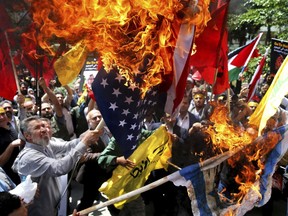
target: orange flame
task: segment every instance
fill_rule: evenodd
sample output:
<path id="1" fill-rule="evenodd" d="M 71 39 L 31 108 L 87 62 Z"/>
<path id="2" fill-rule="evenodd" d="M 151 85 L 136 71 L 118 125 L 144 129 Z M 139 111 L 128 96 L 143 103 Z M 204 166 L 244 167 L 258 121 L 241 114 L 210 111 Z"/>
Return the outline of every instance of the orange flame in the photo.
<path id="1" fill-rule="evenodd" d="M 214 124 L 214 126 L 209 128 L 207 132 L 210 134 L 214 147 L 221 151 L 221 154 L 223 151 L 232 150 L 240 146 L 244 146 L 251 143 L 255 137 L 251 136 L 250 134 L 239 127 L 234 127 L 231 123 L 230 118 L 226 115 L 229 113 L 227 107 L 217 105 L 214 110 L 212 115 L 211 115 L 210 119 Z"/>
<path id="2" fill-rule="evenodd" d="M 262 171 L 265 167 L 265 160 L 270 151 L 274 148 L 281 138 L 281 135 L 275 132 L 269 132 L 264 136 L 257 138 L 254 136 L 258 133 L 251 134 L 241 128 L 233 126 L 228 116 L 228 109 L 223 106 L 216 106 L 210 120 L 216 124 L 209 127 L 207 131 L 210 134 L 213 145 L 217 152 L 221 153 L 230 150 L 232 150 L 238 147 L 243 147 L 243 150 L 228 159 L 228 164 L 233 170 L 237 170 L 237 174 L 234 178 L 236 185 L 235 191 L 231 192 L 232 201 L 234 202 L 241 203 L 246 194 L 251 190 L 259 191 L 259 187 L 255 185 L 255 182 L 261 178 Z M 226 214 L 229 215 L 233 215 L 232 212 Z M 225 189 L 224 189 L 221 193 L 225 192 Z"/>
<path id="3" fill-rule="evenodd" d="M 72 45 L 82 42 L 90 52 L 97 51 L 100 53 L 103 62 L 107 71 L 116 66 L 122 75 L 133 82 L 135 77 L 139 75 L 143 76 L 144 86 L 146 90 L 162 82 L 163 75 L 172 74 L 171 55 L 170 50 L 174 49 L 176 45 L 176 36 L 174 26 L 183 22 L 198 26 L 196 27 L 196 36 L 202 32 L 210 18 L 210 14 L 208 8 L 210 0 L 201 0 L 197 3 L 193 2 L 195 6 L 184 7 L 184 4 L 188 4 L 186 0 L 167 0 L 163 1 L 155 0 L 139 0 L 135 1 L 129 0 L 74 0 L 70 1 L 66 0 L 30 0 L 31 4 L 33 20 L 37 26 L 38 31 L 35 36 L 40 46 L 51 54 L 55 54 L 51 46 L 57 39 L 61 39 Z"/>

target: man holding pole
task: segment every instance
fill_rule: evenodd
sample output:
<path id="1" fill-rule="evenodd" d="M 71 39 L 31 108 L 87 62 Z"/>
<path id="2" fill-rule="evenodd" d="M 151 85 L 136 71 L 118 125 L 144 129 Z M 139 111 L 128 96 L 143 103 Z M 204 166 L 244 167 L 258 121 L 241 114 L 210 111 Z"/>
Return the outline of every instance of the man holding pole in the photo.
<path id="1" fill-rule="evenodd" d="M 51 126 L 48 119 L 38 117 L 37 115 L 26 119 L 22 122 L 21 127 L 22 132 L 26 140 L 26 144 L 24 148 L 17 157 L 13 165 L 13 169 L 18 172 L 19 175 L 24 177 L 28 175 L 31 175 L 33 181 L 38 183 L 40 194 L 29 207 L 29 215 L 41 216 L 53 216 L 57 214 L 57 207 L 61 198 L 61 190 L 63 193 L 63 188 L 60 187 L 59 176 L 66 174 L 74 167 L 77 162 L 86 151 L 89 145 L 96 142 L 101 134 L 99 130 L 91 131 L 87 131 L 81 138 L 68 142 L 64 142 L 56 138 L 52 138 Z M 65 157 L 61 157 L 64 153 Z"/>

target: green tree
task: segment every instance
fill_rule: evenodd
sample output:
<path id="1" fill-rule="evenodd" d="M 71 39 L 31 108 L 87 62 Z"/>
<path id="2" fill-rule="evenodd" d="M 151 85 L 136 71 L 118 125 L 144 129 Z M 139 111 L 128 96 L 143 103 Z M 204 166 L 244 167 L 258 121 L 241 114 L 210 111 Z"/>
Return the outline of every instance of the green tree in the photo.
<path id="1" fill-rule="evenodd" d="M 241 10 L 234 12 L 230 9 L 229 19 L 228 22 L 230 37 L 239 41 L 239 46 L 240 46 L 246 43 L 247 34 L 252 37 L 256 35 L 262 26 L 267 27 L 267 31 L 265 41 L 265 45 L 269 44 L 272 37 L 280 38 L 286 40 L 288 37 L 287 21 L 288 19 L 288 0 L 246 0 L 242 5 Z M 274 36 L 271 31 L 272 26 L 277 29 L 277 33 Z"/>

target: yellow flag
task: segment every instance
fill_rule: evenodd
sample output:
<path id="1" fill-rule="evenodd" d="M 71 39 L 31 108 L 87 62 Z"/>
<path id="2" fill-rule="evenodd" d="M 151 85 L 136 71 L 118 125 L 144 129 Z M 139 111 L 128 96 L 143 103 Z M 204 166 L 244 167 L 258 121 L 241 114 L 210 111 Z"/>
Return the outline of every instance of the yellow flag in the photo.
<path id="1" fill-rule="evenodd" d="M 102 192 L 110 199 L 117 197 L 139 188 L 143 186 L 148 178 L 150 174 L 150 172 L 154 170 L 156 165 L 159 161 L 161 156 L 172 142 L 170 136 L 166 130 L 165 126 L 161 126 L 141 144 L 138 147 L 129 158 L 131 160 L 137 165 L 134 168 L 129 170 L 119 165 L 113 172 L 112 176 L 107 182 L 103 183 L 99 191 Z M 115 207 L 121 209 L 125 203 L 136 199 L 139 195 L 133 197 L 115 204 L 114 203 Z"/>
<path id="2" fill-rule="evenodd" d="M 277 110 L 280 105 L 283 98 L 288 92 L 288 56 L 287 56 L 275 76 L 268 90 L 265 95 L 262 99 L 254 112 L 251 116 L 249 122 L 251 124 L 255 125 L 259 127 L 259 136 L 262 130 L 266 125 L 267 120 L 276 113 Z"/>
<path id="3" fill-rule="evenodd" d="M 86 60 L 88 53 L 88 51 L 83 43 L 80 42 L 77 44 L 71 49 L 57 60 L 54 64 L 54 68 L 60 82 L 62 86 L 68 85 L 70 83 L 75 79 L 80 72 Z"/>

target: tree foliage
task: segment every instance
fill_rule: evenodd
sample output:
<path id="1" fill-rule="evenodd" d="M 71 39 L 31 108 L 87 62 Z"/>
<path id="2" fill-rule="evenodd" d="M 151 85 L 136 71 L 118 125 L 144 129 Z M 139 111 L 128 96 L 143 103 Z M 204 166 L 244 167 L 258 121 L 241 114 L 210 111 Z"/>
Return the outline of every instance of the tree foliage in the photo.
<path id="1" fill-rule="evenodd" d="M 242 10 L 240 12 L 239 9 L 236 13 L 230 10 L 229 20 L 228 21 L 230 37 L 239 41 L 240 46 L 246 43 L 245 36 L 247 39 L 247 35 L 254 37 L 260 29 L 260 27 L 267 27 L 267 31 L 265 40 L 265 44 L 269 44 L 272 37 L 286 40 L 288 37 L 288 26 L 287 22 L 288 18 L 288 0 L 246 0 L 243 4 Z M 270 32 L 272 27 L 273 27 L 278 31 L 274 32 Z"/>

